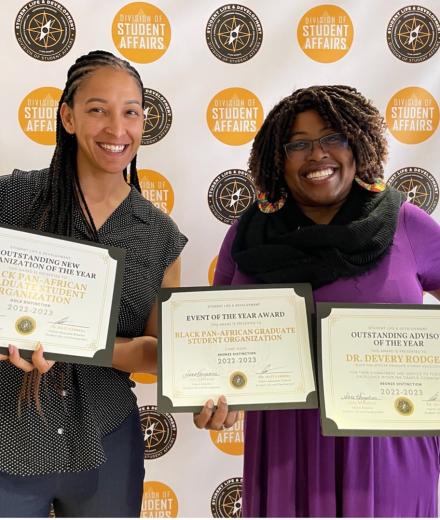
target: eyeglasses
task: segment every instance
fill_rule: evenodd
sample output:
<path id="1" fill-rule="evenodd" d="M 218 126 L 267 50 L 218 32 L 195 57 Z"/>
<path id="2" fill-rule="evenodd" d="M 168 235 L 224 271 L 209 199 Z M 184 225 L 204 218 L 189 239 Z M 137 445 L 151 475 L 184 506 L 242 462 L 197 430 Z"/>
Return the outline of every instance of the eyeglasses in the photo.
<path id="1" fill-rule="evenodd" d="M 302 154 L 309 154 L 313 149 L 314 143 L 319 143 L 322 151 L 327 152 L 334 150 L 345 148 L 348 146 L 348 139 L 346 135 L 342 133 L 332 133 L 334 134 L 327 135 L 317 139 L 303 139 L 290 142 L 283 145 L 287 158 L 292 159 L 295 155 Z"/>

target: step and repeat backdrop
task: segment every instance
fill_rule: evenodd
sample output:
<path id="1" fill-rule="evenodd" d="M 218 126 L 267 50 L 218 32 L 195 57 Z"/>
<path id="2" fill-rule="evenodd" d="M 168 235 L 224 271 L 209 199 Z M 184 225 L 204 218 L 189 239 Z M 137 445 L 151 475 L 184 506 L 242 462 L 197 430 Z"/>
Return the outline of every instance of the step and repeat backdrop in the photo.
<path id="1" fill-rule="evenodd" d="M 145 87 L 145 124 L 138 162 L 143 195 L 174 219 L 190 241 L 183 254 L 183 285 L 209 285 L 212 281 L 218 250 L 229 225 L 255 200 L 255 189 L 247 172 L 247 161 L 251 142 L 271 107 L 294 89 L 314 84 L 348 84 L 356 87 L 377 105 L 387 120 L 390 154 L 386 169 L 387 181 L 407 195 L 408 200 L 439 219 L 440 146 L 439 117 L 440 87 L 440 4 L 438 0 L 410 3 L 403 0 L 339 0 L 329 4 L 310 0 L 250 0 L 231 4 L 220 0 L 155 0 L 151 3 L 116 0 L 31 0 L 11 0 L 2 5 L 1 101 L 2 107 L 0 175 L 14 170 L 46 168 L 54 151 L 56 110 L 68 69 L 77 57 L 94 49 L 105 49 L 130 61 L 140 71 Z M 160 414 L 156 407 L 156 378 L 133 373 L 144 432 L 146 475 L 142 515 L 148 517 L 241 517 L 241 487 L 243 440 L 243 418 L 231 429 L 217 433 L 195 430 L 190 414 Z"/>

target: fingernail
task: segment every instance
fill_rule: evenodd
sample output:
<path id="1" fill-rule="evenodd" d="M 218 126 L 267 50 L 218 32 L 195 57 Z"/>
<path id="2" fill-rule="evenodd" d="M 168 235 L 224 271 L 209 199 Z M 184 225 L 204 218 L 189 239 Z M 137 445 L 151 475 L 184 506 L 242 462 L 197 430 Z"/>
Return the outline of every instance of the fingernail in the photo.
<path id="1" fill-rule="evenodd" d="M 36 347 L 36 349 L 35 349 L 37 352 L 41 350 L 42 352 L 43 350 L 43 348 L 41 343 L 39 342 L 37 342 Z"/>
<path id="2" fill-rule="evenodd" d="M 207 401 L 206 405 L 209 409 L 213 409 L 214 407 L 214 403 L 212 399 L 211 399 Z"/>
<path id="3" fill-rule="evenodd" d="M 13 345 L 9 344 L 8 346 L 8 350 L 10 355 L 13 355 L 15 351 L 15 347 Z"/>
<path id="4" fill-rule="evenodd" d="M 222 396 L 219 397 L 219 402 L 224 405 L 228 404 L 227 403 L 226 397 L 222 395 Z"/>

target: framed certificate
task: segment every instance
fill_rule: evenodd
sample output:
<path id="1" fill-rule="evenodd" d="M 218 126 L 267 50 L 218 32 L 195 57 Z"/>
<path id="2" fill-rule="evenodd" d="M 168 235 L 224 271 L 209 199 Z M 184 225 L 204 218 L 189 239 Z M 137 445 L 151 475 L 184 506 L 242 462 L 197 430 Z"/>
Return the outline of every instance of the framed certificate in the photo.
<path id="1" fill-rule="evenodd" d="M 124 250 L 88 242 L 76 241 L 53 235 L 20 231 L 6 227 L 0 227 L 0 353 L 7 353 L 8 344 L 16 345 L 23 357 L 30 357 L 38 342 L 42 343 L 46 358 L 60 361 L 111 366 L 113 349 L 118 316 L 125 254 Z"/>
<path id="2" fill-rule="evenodd" d="M 317 303 L 318 329 L 318 356 L 319 390 L 322 428 L 324 435 L 340 436 L 411 436 L 440 434 L 440 305 L 354 305 L 338 303 Z"/>
<path id="3" fill-rule="evenodd" d="M 161 289 L 159 299 L 158 410 L 163 411 L 199 411 L 208 399 L 216 401 L 220 395 L 225 395 L 231 409 L 262 409 L 317 408 L 317 395 L 313 368 L 310 319 L 313 307 L 311 286 L 307 284 L 281 285 L 258 285 Z"/>

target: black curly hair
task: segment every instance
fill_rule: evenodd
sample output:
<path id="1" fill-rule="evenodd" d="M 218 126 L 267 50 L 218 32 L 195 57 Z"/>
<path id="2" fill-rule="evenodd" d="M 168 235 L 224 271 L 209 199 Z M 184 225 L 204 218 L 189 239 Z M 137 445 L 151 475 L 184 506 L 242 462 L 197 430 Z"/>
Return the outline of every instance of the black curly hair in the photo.
<path id="1" fill-rule="evenodd" d="M 248 164 L 251 175 L 258 190 L 265 192 L 269 201 L 273 202 L 279 199 L 283 191 L 287 189 L 284 178 L 285 155 L 283 146 L 289 139 L 292 126 L 297 115 L 308 110 L 315 110 L 333 129 L 346 135 L 356 161 L 356 175 L 366 183 L 372 184 L 375 178 L 383 178 L 383 163 L 387 156 L 387 142 L 385 138 L 385 121 L 375 106 L 353 87 L 342 85 L 323 85 L 299 89 L 283 99 L 270 111 L 254 140 Z"/>

